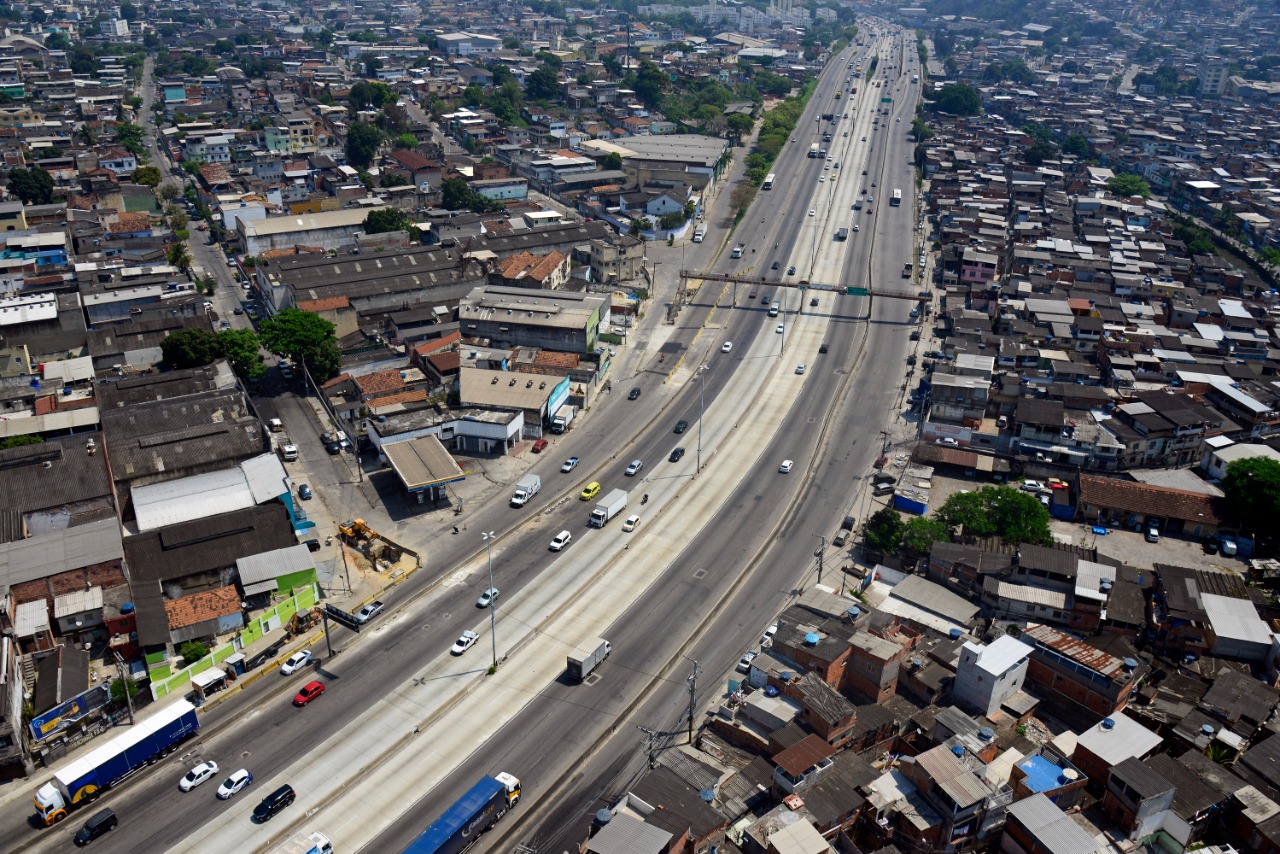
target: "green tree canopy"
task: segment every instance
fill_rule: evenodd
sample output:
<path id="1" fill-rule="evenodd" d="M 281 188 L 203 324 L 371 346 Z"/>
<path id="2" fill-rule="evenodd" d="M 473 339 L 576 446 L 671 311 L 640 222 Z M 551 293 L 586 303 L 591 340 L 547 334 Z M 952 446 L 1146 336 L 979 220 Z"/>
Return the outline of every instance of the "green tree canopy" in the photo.
<path id="1" fill-rule="evenodd" d="M 1048 512 L 1035 496 L 1009 487 L 982 487 L 978 491 L 953 494 L 936 513 L 936 519 L 951 531 L 973 537 L 999 536 L 1008 543 L 1029 543 L 1046 545 L 1051 542 Z"/>
<path id="2" fill-rule="evenodd" d="M 934 104 L 935 109 L 942 112 L 955 115 L 967 116 L 978 115 L 981 111 L 981 101 L 978 91 L 973 87 L 967 84 L 948 84 L 941 87 L 936 94 Z"/>
<path id="3" fill-rule="evenodd" d="M 354 110 L 375 109 L 380 109 L 387 104 L 396 102 L 396 95 L 386 83 L 360 80 L 350 88 L 348 99 Z"/>
<path id="4" fill-rule="evenodd" d="M 905 525 L 900 514 L 891 508 L 885 507 L 870 516 L 867 521 L 865 533 L 865 542 L 871 548 L 887 553 L 895 553 L 901 544 Z"/>
<path id="5" fill-rule="evenodd" d="M 260 338 L 266 348 L 275 355 L 285 357 L 298 364 L 305 365 L 317 382 L 323 382 L 336 375 L 341 363 L 341 355 L 336 341 L 334 324 L 313 313 L 289 307 L 260 323 Z"/>
<path id="6" fill-rule="evenodd" d="M 1254 533 L 1269 532 L 1269 525 L 1274 523 L 1280 508 L 1280 463 L 1267 457 L 1251 457 L 1237 460 L 1229 464 L 1221 485 L 1228 506 L 1246 531 Z"/>
<path id="7" fill-rule="evenodd" d="M 22 434 L 0 439 L 0 450 L 25 446 L 43 443 L 44 439 L 38 435 Z"/>
<path id="8" fill-rule="evenodd" d="M 159 168 L 152 166 L 141 166 L 136 169 L 133 175 L 133 180 L 138 184 L 148 186 L 153 188 L 158 186 L 162 178 Z"/>
<path id="9" fill-rule="evenodd" d="M 635 90 L 637 97 L 641 102 L 651 107 L 656 107 L 660 106 L 662 95 L 669 84 L 669 80 L 659 67 L 649 60 L 645 60 L 640 63 L 636 76 Z"/>
<path id="10" fill-rule="evenodd" d="M 258 337 L 251 328 L 222 330 L 217 336 L 221 355 L 227 359 L 236 374 L 243 379 L 254 379 L 263 375 L 265 370 Z"/>
<path id="11" fill-rule="evenodd" d="M 413 227 L 412 222 L 406 213 L 398 208 L 389 207 L 384 209 L 370 211 L 363 223 L 363 227 L 366 234 L 376 234 L 397 231 L 410 231 Z"/>
<path id="12" fill-rule="evenodd" d="M 210 364 L 223 354 L 217 333 L 205 329 L 189 328 L 176 331 L 165 337 L 161 343 L 161 348 L 166 364 L 178 369 L 199 367 Z"/>
<path id="13" fill-rule="evenodd" d="M 613 151 L 606 156 L 603 162 L 603 169 L 615 171 L 622 169 L 623 159 L 619 152 Z"/>
<path id="14" fill-rule="evenodd" d="M 1091 147 L 1086 137 L 1078 133 L 1068 134 L 1061 144 L 1061 149 L 1063 153 L 1072 155 L 1081 158 L 1086 158 L 1090 156 L 1091 152 Z"/>
<path id="15" fill-rule="evenodd" d="M 34 166 L 29 169 L 19 168 L 11 170 L 8 184 L 9 190 L 25 204 L 50 204 L 53 200 L 53 193 L 54 181 L 49 172 Z"/>
<path id="16" fill-rule="evenodd" d="M 950 534 L 946 525 L 937 518 L 921 517 L 913 517 L 906 523 L 902 533 L 902 550 L 905 557 L 916 558 L 928 554 L 935 542 L 950 542 Z"/>
<path id="17" fill-rule="evenodd" d="M 541 100 L 560 100 L 561 90 L 558 73 L 549 66 L 544 64 L 526 77 L 524 93 L 530 101 Z"/>
<path id="18" fill-rule="evenodd" d="M 1150 185 L 1138 175 L 1130 173 L 1123 173 L 1112 176 L 1107 182 L 1108 189 L 1114 194 L 1121 197 L 1129 197 L 1138 196 L 1148 199 L 1151 195 Z"/>
<path id="19" fill-rule="evenodd" d="M 363 169 L 369 166 L 383 140 L 383 132 L 373 124 L 358 121 L 351 124 L 348 130 L 345 150 L 348 161 L 354 168 Z"/>

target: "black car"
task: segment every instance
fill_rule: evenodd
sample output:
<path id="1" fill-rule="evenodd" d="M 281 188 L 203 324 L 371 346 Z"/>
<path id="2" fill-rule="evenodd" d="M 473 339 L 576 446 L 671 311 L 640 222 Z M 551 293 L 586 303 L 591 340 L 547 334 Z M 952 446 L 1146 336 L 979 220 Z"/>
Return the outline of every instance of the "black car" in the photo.
<path id="1" fill-rule="evenodd" d="M 841 529 L 845 531 L 852 531 L 856 523 L 855 517 L 851 516 L 845 516 L 842 521 Z"/>
<path id="2" fill-rule="evenodd" d="M 103 809 L 89 818 L 81 829 L 75 834 L 74 843 L 78 846 L 84 846 L 117 827 L 118 820 L 112 809 Z"/>
<path id="3" fill-rule="evenodd" d="M 676 447 L 669 456 L 669 462 L 678 462 L 685 455 L 685 449 L 682 447 Z"/>
<path id="4" fill-rule="evenodd" d="M 638 387 L 633 387 L 630 391 L 628 395 L 628 400 L 634 400 L 638 399 L 641 395 L 641 389 Z"/>
<path id="5" fill-rule="evenodd" d="M 331 455 L 338 455 L 341 451 L 341 445 L 336 441 L 330 441 L 325 444 L 326 451 Z"/>
<path id="6" fill-rule="evenodd" d="M 796 272 L 796 267 L 793 265 L 787 269 L 787 275 L 794 275 Z"/>
<path id="7" fill-rule="evenodd" d="M 274 791 L 265 798 L 253 809 L 253 818 L 259 822 L 265 822 L 294 802 L 296 795 L 291 786 L 286 784 Z"/>
<path id="8" fill-rule="evenodd" d="M 678 434 L 682 434 L 686 430 L 688 425 L 686 420 L 681 419 L 677 422 L 674 429 L 674 433 Z"/>
<path id="9" fill-rule="evenodd" d="M 819 299 L 815 297 L 811 299 L 809 305 L 812 307 L 817 307 L 819 304 Z"/>
<path id="10" fill-rule="evenodd" d="M 825 343 L 820 345 L 818 353 L 822 354 L 826 354 L 829 349 L 829 345 Z"/>
<path id="11" fill-rule="evenodd" d="M 774 270 L 778 270 L 780 267 L 780 262 L 775 260 L 772 264 L 771 269 Z"/>

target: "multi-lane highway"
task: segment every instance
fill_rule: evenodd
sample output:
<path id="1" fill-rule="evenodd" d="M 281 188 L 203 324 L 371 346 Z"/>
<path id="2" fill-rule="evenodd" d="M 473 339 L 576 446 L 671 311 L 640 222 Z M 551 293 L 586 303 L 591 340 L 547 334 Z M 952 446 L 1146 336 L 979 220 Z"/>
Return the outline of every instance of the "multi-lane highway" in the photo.
<path id="1" fill-rule="evenodd" d="M 316 667 L 330 690 L 304 710 L 289 704 L 302 679 L 270 674 L 235 701 L 204 716 L 205 733 L 185 751 L 107 798 L 122 824 L 96 846 L 108 851 L 260 851 L 292 829 L 324 829 L 342 850 L 398 851 L 476 777 L 505 769 L 523 778 L 524 801 L 485 844 L 520 842 L 542 849 L 561 843 L 562 830 L 584 831 L 590 814 L 642 767 L 640 726 L 666 733 L 682 730 L 696 660 L 695 705 L 700 709 L 720 696 L 734 661 L 815 572 L 814 549 L 859 499 L 886 424 L 897 415 L 913 302 L 840 296 L 781 288 L 735 288 L 707 284 L 663 348 L 617 387 L 643 389 L 636 402 L 615 393 L 535 467 L 546 485 L 522 512 L 501 504 L 473 510 L 468 536 L 439 538 L 426 556 L 426 569 L 386 597 L 392 609 L 355 643 L 338 637 L 339 656 Z M 915 290 L 898 272 L 913 250 L 914 179 L 909 166 L 913 47 L 885 34 L 832 59 L 812 99 L 807 116 L 775 167 L 780 183 L 758 199 L 734 238 L 757 250 L 733 262 L 724 251 L 716 270 L 779 278 L 794 264 L 799 279 Z M 589 504 L 574 494 L 589 480 L 633 491 L 628 511 L 642 514 L 641 531 L 627 536 L 616 521 L 601 531 L 585 527 Z M 224 803 L 207 786 L 184 795 L 175 787 L 183 771 L 202 758 L 214 758 L 225 771 L 247 766 L 257 779 L 249 790 Z M 78 822 L 41 832 L 20 826 L 31 810 L 17 801 L 0 813 L 0 828 L 15 851 L 64 848 Z M 503 665 L 489 677 L 489 622 L 473 601 L 489 580 L 477 535 L 490 529 L 500 534 L 493 551 L 495 583 L 500 590 L 496 644 Z M 598 634 L 610 638 L 615 651 L 589 685 L 569 685 L 562 678 L 564 653 Z M 265 827 L 252 824 L 247 813 L 263 794 L 284 781 L 298 789 L 299 802 Z M 842 104 L 828 162 L 807 158 L 808 141 L 831 124 L 813 118 Z M 833 100 L 834 91 L 849 91 L 849 63 L 877 54 L 879 88 L 862 78 L 857 97 Z M 469 627 L 481 630 L 481 642 L 457 659 L 446 652 L 454 637 Z M 565 528 L 576 538 L 559 556 L 545 550 L 550 537 Z M 769 319 L 758 296 L 782 297 L 787 311 Z M 557 466 L 568 453 L 583 457 L 580 470 L 562 476 Z M 864 185 L 875 198 L 871 213 L 852 211 Z M 697 471 L 698 416 L 704 405 L 702 471 Z M 881 203 L 892 186 L 904 190 L 901 209 Z M 622 471 L 633 457 L 645 461 L 640 477 L 627 478 Z M 861 225 L 844 243 L 833 240 L 837 227 Z M 666 461 L 677 444 L 688 451 L 678 463 Z M 783 458 L 796 461 L 790 475 L 777 472 Z M 682 436 L 671 433 L 680 418 L 692 425 Z"/>

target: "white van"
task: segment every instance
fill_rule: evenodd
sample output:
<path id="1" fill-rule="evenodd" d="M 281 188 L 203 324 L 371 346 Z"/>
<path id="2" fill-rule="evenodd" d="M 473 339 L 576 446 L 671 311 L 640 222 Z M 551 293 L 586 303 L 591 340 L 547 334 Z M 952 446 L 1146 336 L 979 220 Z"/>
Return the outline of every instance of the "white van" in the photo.
<path id="1" fill-rule="evenodd" d="M 692 242 L 699 243 L 703 242 L 707 231 L 706 226 L 698 226 L 695 230 L 692 237 Z"/>
<path id="2" fill-rule="evenodd" d="M 283 426 L 282 421 L 278 418 L 271 418 L 268 422 L 269 432 L 278 433 L 283 431 Z"/>
<path id="3" fill-rule="evenodd" d="M 769 307 L 768 316 L 771 317 L 777 317 L 779 313 L 779 309 L 778 305 L 774 304 Z"/>

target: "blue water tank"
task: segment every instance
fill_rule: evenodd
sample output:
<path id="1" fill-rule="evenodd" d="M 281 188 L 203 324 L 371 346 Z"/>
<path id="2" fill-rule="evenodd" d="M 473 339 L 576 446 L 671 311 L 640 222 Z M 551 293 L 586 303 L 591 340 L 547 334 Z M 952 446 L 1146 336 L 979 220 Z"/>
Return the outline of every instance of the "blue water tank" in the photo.
<path id="1" fill-rule="evenodd" d="M 954 745 L 951 749 L 953 754 L 957 757 L 963 757 L 965 752 L 964 748 L 959 745 Z"/>
<path id="2" fill-rule="evenodd" d="M 811 646 L 816 646 L 820 640 L 820 636 L 816 633 L 807 633 L 805 636 L 805 644 Z"/>
<path id="3" fill-rule="evenodd" d="M 962 635 L 961 630 L 957 628 L 950 629 L 949 635 L 950 639 L 954 640 L 958 640 Z"/>
<path id="4" fill-rule="evenodd" d="M 984 726 L 979 728 L 978 735 L 979 739 L 985 742 L 990 741 L 994 738 L 995 733 L 993 729 L 989 727 Z"/>
<path id="5" fill-rule="evenodd" d="M 764 690 L 765 696 L 770 698 L 777 697 L 780 693 L 777 687 L 773 685 L 767 685 Z"/>

